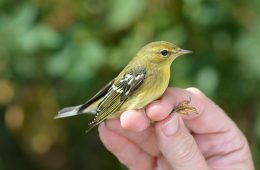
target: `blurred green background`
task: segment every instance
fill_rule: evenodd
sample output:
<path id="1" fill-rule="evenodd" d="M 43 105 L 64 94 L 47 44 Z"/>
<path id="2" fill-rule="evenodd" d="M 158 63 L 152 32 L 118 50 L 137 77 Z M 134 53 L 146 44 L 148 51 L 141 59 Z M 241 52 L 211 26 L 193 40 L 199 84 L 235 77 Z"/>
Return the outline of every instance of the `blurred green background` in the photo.
<path id="1" fill-rule="evenodd" d="M 183 88 L 194 86 L 199 88 L 224 109 L 243 131 L 248 138 L 255 162 L 256 169 L 260 169 L 260 92 L 259 88 L 260 72 L 260 0 L 221 1 L 213 0 L 127 0 L 22 0 L 0 0 L 0 131 L 0 170 L 11 170 L 15 169 L 28 170 L 69 170 L 76 169 L 80 170 L 125 169 L 103 146 L 100 141 L 96 129 L 86 135 L 87 123 L 92 118 L 85 115 L 59 120 L 52 120 L 58 110 L 63 107 L 82 103 L 94 94 L 105 84 L 120 72 L 140 47 L 149 42 L 157 40 L 164 40 L 172 42 L 186 49 L 194 51 L 194 53 L 178 59 L 173 63 L 171 85 Z"/>

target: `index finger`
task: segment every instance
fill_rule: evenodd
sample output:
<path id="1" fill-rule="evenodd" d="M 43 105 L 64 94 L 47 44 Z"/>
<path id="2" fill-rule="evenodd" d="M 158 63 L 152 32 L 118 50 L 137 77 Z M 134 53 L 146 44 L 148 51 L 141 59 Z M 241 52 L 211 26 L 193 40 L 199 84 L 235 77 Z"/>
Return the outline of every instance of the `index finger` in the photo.
<path id="1" fill-rule="evenodd" d="M 184 100 L 190 100 L 190 105 L 197 109 L 198 115 L 194 117 L 187 119 L 186 120 L 184 116 L 184 122 L 188 129 L 192 132 L 198 134 L 213 133 L 222 132 L 227 130 L 231 128 L 234 124 L 231 119 L 227 116 L 223 110 L 212 101 L 208 98 L 199 90 L 195 88 L 182 89 L 176 88 L 168 88 L 162 97 L 158 100 L 154 102 L 147 106 L 146 113 L 151 120 L 159 121 L 165 119 L 172 111 L 176 105 Z"/>

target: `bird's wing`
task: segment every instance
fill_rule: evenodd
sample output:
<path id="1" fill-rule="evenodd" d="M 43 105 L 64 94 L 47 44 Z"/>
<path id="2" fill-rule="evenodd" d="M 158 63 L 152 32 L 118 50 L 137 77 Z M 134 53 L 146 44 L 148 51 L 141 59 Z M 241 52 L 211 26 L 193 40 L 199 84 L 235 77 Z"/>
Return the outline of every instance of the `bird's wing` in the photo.
<path id="1" fill-rule="evenodd" d="M 90 99 L 80 106 L 77 112 L 79 113 L 83 111 L 84 113 L 84 110 L 92 104 L 106 95 L 111 87 L 115 80 L 114 79 L 112 80 L 97 93 Z"/>
<path id="2" fill-rule="evenodd" d="M 91 126 L 89 130 L 95 126 L 99 124 L 107 118 L 112 114 L 116 112 L 120 107 L 133 93 L 135 91 L 141 86 L 144 81 L 146 77 L 146 69 L 143 67 L 141 67 L 140 66 L 133 69 L 131 69 L 127 72 L 121 77 L 114 82 L 108 91 L 108 92 L 104 97 L 102 101 L 98 104 L 97 109 L 97 113 L 95 118 L 90 124 Z"/>

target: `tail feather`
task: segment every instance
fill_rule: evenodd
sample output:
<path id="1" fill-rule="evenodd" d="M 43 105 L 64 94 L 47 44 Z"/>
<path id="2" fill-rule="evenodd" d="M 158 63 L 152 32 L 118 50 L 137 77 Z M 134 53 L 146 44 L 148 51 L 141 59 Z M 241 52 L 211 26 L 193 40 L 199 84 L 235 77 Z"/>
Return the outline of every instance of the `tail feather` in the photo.
<path id="1" fill-rule="evenodd" d="M 53 118 L 55 119 L 67 117 L 73 116 L 81 114 L 88 113 L 94 114 L 96 113 L 96 109 L 92 108 L 87 108 L 84 110 L 80 111 L 79 109 L 80 109 L 82 105 L 77 105 L 79 106 L 68 107 L 64 108 L 58 112 L 58 115 Z"/>
<path id="2" fill-rule="evenodd" d="M 58 115 L 53 118 L 55 119 L 67 117 L 74 116 L 79 114 L 78 111 L 78 110 L 80 106 L 76 106 L 72 107 L 68 107 L 63 109 L 58 112 Z"/>

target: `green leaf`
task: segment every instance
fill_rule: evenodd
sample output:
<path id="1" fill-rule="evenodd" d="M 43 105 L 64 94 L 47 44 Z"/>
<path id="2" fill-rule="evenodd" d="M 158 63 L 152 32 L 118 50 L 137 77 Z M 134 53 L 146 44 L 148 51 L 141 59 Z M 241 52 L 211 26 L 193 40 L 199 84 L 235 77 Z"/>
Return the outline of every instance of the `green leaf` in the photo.
<path id="1" fill-rule="evenodd" d="M 146 1 L 144 0 L 129 0 L 125 1 L 119 0 L 112 0 L 114 1 L 110 1 L 110 5 L 111 5 L 108 12 L 107 23 L 108 27 L 113 30 L 117 30 L 116 31 L 124 29 L 134 22 L 144 11 L 146 3 Z"/>
<path id="2" fill-rule="evenodd" d="M 74 56 L 73 59 L 73 65 L 71 66 L 67 76 L 66 76 L 69 80 L 79 82 L 86 81 L 96 75 L 99 69 L 102 68 L 104 61 L 105 61 L 106 53 L 105 49 L 102 44 L 98 41 L 92 40 L 94 41 L 88 41 L 81 44 L 77 50 L 78 50 L 78 56 Z"/>
<path id="3" fill-rule="evenodd" d="M 60 38 L 58 34 L 53 30 L 49 27 L 42 25 L 38 25 L 38 26 L 31 28 L 26 31 L 21 35 L 17 38 L 17 44 L 21 49 L 23 51 L 27 53 L 31 53 L 36 51 L 40 49 L 41 48 L 54 48 L 58 46 L 60 41 Z"/>

